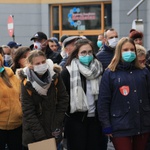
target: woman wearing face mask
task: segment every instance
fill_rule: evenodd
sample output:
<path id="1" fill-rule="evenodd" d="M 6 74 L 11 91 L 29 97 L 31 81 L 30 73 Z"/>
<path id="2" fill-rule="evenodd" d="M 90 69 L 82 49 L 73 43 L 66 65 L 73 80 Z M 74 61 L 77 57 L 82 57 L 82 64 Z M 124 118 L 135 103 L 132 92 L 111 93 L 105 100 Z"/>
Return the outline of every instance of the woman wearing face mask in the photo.
<path id="1" fill-rule="evenodd" d="M 140 65 L 138 61 L 136 49 L 135 45 L 133 40 L 125 37 L 118 42 L 116 49 L 115 54 L 110 64 L 105 72 L 104 72 L 100 86 L 100 91 L 98 101 L 98 107 L 99 119 L 102 123 L 103 131 L 106 135 L 110 137 L 113 143 L 116 150 L 144 150 L 149 136 L 150 130 L 150 73 L 145 67 Z"/>
<path id="2" fill-rule="evenodd" d="M 11 70 L 12 69 L 15 74 L 17 69 L 26 67 L 27 64 L 26 59 L 29 54 L 29 52 L 32 50 L 28 47 L 20 46 L 16 51 L 14 55 L 13 61 L 13 65 L 11 66 Z"/>
<path id="3" fill-rule="evenodd" d="M 0 53 L 0 150 L 5 150 L 5 145 L 7 144 L 9 150 L 21 150 L 22 148 L 22 111 L 20 99 L 20 80 L 16 77 L 11 69 L 3 66 L 4 61 L 2 56 Z"/>
<path id="4" fill-rule="evenodd" d="M 4 66 L 9 67 L 11 67 L 13 63 L 12 57 L 11 54 L 11 50 L 9 46 L 5 45 L 3 45 L 2 48 L 3 48 L 4 56 Z"/>
<path id="5" fill-rule="evenodd" d="M 24 150 L 28 149 L 27 146 L 30 142 L 31 143 L 55 137 L 57 140 L 60 135 L 64 116 L 68 106 L 68 95 L 65 88 L 60 76 L 59 73 L 56 72 L 52 69 L 56 69 L 53 64 L 51 60 L 46 60 L 46 57 L 42 51 L 38 50 L 35 50 L 30 52 L 29 56 L 27 57 L 28 67 L 25 68 L 21 71 L 20 69 L 20 76 L 23 80 L 21 87 L 21 97 L 23 113 L 23 140 Z"/>
<path id="6" fill-rule="evenodd" d="M 70 95 L 70 106 L 66 114 L 65 130 L 65 134 L 67 139 L 67 149 L 70 150 L 89 150 L 93 149 L 96 150 L 100 150 L 101 148 L 101 128 L 97 119 L 96 106 L 99 90 L 99 84 L 101 77 L 102 71 L 102 67 L 100 62 L 95 58 L 93 45 L 92 45 L 91 41 L 90 41 L 86 39 L 80 39 L 75 42 L 75 47 L 68 60 L 66 67 L 62 72 L 61 74 L 65 85 L 69 95 Z"/>

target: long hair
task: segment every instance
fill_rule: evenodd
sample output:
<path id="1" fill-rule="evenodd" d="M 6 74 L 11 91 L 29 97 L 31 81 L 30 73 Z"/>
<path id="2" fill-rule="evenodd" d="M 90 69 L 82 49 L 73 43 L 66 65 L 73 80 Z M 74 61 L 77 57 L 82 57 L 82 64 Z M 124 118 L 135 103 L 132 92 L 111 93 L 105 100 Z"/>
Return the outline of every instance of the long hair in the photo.
<path id="1" fill-rule="evenodd" d="M 124 37 L 120 39 L 116 47 L 114 56 L 111 62 L 108 67 L 111 71 L 115 71 L 118 64 L 122 59 L 122 55 L 121 51 L 124 44 L 128 42 L 132 44 L 134 47 L 136 55 L 136 59 L 134 61 L 134 65 L 137 69 L 138 68 L 142 69 L 143 67 L 140 66 L 139 62 L 138 62 L 136 49 L 134 41 L 130 38 L 126 37 Z"/>
<path id="2" fill-rule="evenodd" d="M 96 58 L 95 54 L 94 53 L 94 48 L 93 44 L 90 40 L 86 39 L 81 39 L 77 40 L 74 44 L 75 44 L 75 46 L 72 52 L 67 61 L 66 66 L 70 65 L 72 60 L 75 58 L 77 58 L 80 47 L 82 47 L 84 45 L 89 44 L 92 48 L 94 58 Z"/>
<path id="3" fill-rule="evenodd" d="M 32 50 L 28 47 L 20 46 L 22 47 L 20 47 L 16 50 L 15 55 L 13 60 L 13 64 L 12 67 L 11 67 L 15 74 L 16 69 L 21 68 L 20 63 L 19 65 L 19 60 L 22 58 L 24 58 L 24 55 L 28 52 Z"/>

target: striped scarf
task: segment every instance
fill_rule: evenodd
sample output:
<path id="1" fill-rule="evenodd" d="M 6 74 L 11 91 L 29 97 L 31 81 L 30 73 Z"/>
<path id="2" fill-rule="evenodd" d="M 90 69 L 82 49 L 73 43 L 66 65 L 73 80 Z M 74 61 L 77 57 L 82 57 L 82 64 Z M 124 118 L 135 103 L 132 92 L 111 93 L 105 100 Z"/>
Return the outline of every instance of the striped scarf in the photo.
<path id="1" fill-rule="evenodd" d="M 87 111 L 89 107 L 87 101 L 86 95 L 82 87 L 81 76 L 80 78 L 80 73 L 88 80 L 90 80 L 91 84 L 91 92 L 94 97 L 95 100 L 97 100 L 99 92 L 99 85 L 101 77 L 101 75 L 103 71 L 101 63 L 96 59 L 94 59 L 91 63 L 89 67 L 86 66 L 80 63 L 78 59 L 77 60 L 76 58 L 72 60 L 71 65 L 66 67 L 68 70 L 70 74 L 70 113 L 78 112 L 82 112 Z"/>

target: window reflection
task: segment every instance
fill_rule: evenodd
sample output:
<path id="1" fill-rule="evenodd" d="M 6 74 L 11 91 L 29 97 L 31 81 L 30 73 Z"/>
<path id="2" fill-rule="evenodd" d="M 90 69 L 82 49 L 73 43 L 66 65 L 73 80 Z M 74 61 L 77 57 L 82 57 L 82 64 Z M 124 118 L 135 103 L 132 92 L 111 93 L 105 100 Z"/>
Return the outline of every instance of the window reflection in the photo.
<path id="1" fill-rule="evenodd" d="M 105 29 L 111 28 L 112 24 L 112 18 L 111 13 L 112 15 L 111 11 L 112 13 L 111 4 L 105 4 L 104 7 L 104 23 Z"/>
<path id="2" fill-rule="evenodd" d="M 59 10 L 58 6 L 54 6 L 56 7 L 53 7 L 53 30 L 59 30 Z"/>
<path id="3" fill-rule="evenodd" d="M 62 14 L 63 22 L 62 29 L 65 30 L 88 30 L 97 29 L 101 29 L 101 18 L 100 20 L 101 12 L 101 5 L 92 5 L 88 6 L 84 5 L 86 6 L 63 6 L 62 9 Z"/>

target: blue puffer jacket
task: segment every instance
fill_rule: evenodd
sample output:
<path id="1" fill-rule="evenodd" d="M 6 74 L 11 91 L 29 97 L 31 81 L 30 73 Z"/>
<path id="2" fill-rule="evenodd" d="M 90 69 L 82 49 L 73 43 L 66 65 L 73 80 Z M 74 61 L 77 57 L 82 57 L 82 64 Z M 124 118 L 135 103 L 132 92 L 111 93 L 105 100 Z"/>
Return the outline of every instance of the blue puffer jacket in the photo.
<path id="1" fill-rule="evenodd" d="M 109 132 L 111 127 L 113 136 L 114 137 L 130 136 L 149 132 L 150 132 L 150 73 L 146 68 L 142 69 L 138 69 L 132 66 L 134 65 L 130 64 L 122 64 L 120 63 L 117 68 L 118 69 L 114 72 L 113 72 L 108 69 L 104 72 L 100 86 L 100 90 L 99 94 L 98 105 L 99 120 L 102 122 L 103 130 L 106 131 L 105 129 L 109 129 Z"/>
<path id="2" fill-rule="evenodd" d="M 103 69 L 104 70 L 107 68 L 111 61 L 114 55 L 114 49 L 112 49 L 112 48 L 105 45 L 104 45 L 101 51 L 99 51 L 96 55 L 97 59 L 102 63 Z"/>

